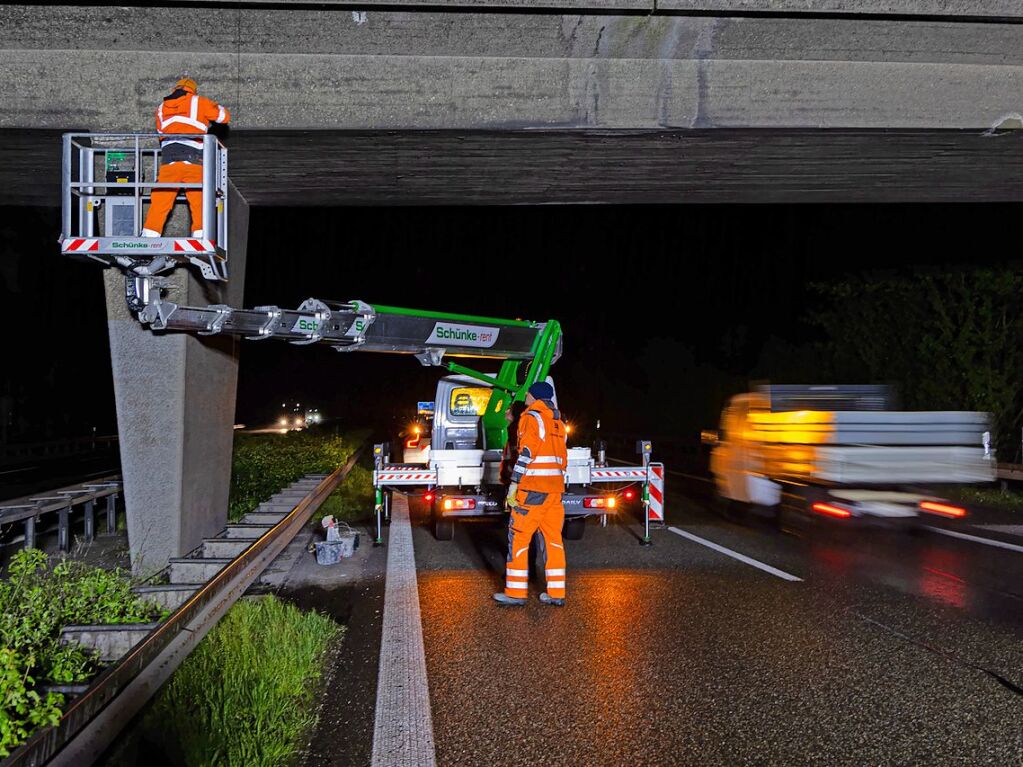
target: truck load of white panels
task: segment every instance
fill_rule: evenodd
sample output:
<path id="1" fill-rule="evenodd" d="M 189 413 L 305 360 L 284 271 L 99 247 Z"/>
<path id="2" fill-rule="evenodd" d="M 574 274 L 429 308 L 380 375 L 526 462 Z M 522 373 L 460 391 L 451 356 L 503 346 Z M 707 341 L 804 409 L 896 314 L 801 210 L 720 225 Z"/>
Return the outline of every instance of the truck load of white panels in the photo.
<path id="1" fill-rule="evenodd" d="M 984 443 L 984 434 L 989 428 L 989 417 L 987 413 L 966 411 L 805 411 L 752 412 L 749 417 L 750 433 L 747 438 L 756 442 L 792 445 L 952 446 L 981 447 Z"/>

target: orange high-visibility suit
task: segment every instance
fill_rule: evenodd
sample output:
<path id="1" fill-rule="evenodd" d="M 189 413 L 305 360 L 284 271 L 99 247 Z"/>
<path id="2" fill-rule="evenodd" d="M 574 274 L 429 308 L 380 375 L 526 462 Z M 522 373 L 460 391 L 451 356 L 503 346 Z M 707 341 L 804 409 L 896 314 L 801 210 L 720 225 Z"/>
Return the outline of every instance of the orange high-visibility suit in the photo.
<path id="1" fill-rule="evenodd" d="M 230 114 L 226 109 L 210 99 L 196 94 L 194 82 L 180 81 L 176 90 L 164 99 L 156 111 L 156 128 L 161 137 L 176 134 L 196 135 L 196 139 L 175 136 L 161 140 L 161 164 L 157 182 L 202 183 L 202 139 L 213 122 L 225 124 L 230 122 Z M 160 236 L 178 191 L 174 189 L 153 189 L 151 196 L 151 202 L 144 226 L 143 236 Z M 186 195 L 191 213 L 193 236 L 203 236 L 202 192 L 198 189 L 188 189 Z"/>
<path id="2" fill-rule="evenodd" d="M 562 537 L 562 528 L 565 514 L 562 501 L 567 463 L 567 433 L 559 412 L 544 400 L 537 400 L 520 416 L 518 429 L 519 453 L 511 480 L 518 484 L 514 499 L 510 497 L 509 548 L 507 557 L 505 595 L 520 599 L 528 597 L 528 548 L 535 532 L 540 532 L 540 559 L 544 564 L 548 596 L 557 599 L 565 599 L 566 560 Z"/>

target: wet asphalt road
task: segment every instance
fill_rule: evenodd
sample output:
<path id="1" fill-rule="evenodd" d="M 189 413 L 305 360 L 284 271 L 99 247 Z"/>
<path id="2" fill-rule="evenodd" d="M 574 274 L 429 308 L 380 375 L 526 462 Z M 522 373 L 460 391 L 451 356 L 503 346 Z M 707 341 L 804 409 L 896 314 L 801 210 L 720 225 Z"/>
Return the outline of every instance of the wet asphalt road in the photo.
<path id="1" fill-rule="evenodd" d="M 526 608 L 498 608 L 489 599 L 502 581 L 505 537 L 500 526 L 468 523 L 457 528 L 455 542 L 437 542 L 426 527 L 416 528 L 414 537 L 438 765 L 918 765 L 1019 765 L 1023 761 L 1023 555 L 926 532 L 914 535 L 873 530 L 837 537 L 815 530 L 793 535 L 757 519 L 741 524 L 721 519 L 675 489 L 669 497 L 669 523 L 803 579 L 786 581 L 662 529 L 649 549 L 637 545 L 638 523 L 599 527 L 591 523 L 583 540 L 569 542 L 569 605 L 557 610 L 532 601 Z"/>

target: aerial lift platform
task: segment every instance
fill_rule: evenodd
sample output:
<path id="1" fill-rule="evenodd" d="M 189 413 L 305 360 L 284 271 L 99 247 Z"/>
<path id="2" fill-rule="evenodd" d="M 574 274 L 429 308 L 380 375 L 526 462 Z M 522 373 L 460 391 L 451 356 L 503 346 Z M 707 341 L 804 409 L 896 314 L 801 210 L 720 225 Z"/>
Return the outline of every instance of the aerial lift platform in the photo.
<path id="1" fill-rule="evenodd" d="M 63 136 L 63 192 L 61 250 L 66 256 L 90 259 L 124 272 L 126 303 L 142 324 L 155 331 L 175 331 L 206 335 L 232 335 L 254 340 L 276 339 L 298 345 L 325 344 L 341 352 L 376 352 L 414 356 L 419 362 L 478 382 L 492 391 L 479 418 L 481 438 L 470 459 L 478 464 L 468 481 L 462 471 L 452 489 L 446 487 L 447 450 L 431 450 L 427 468 L 388 463 L 385 447 L 375 448 L 377 541 L 391 490 L 421 486 L 433 497 L 435 490 L 450 490 L 485 501 L 471 508 L 450 510 L 497 514 L 493 474 L 494 452 L 502 450 L 508 438 L 504 412 L 512 401 L 523 400 L 532 383 L 545 380 L 562 351 L 562 329 L 556 320 L 541 322 L 401 308 L 353 300 L 341 302 L 310 298 L 293 310 L 271 305 L 242 309 L 220 304 L 185 306 L 169 301 L 166 273 L 180 266 L 195 265 L 206 280 L 225 283 L 229 275 L 227 149 L 211 134 L 204 137 L 202 184 L 155 183 L 161 153 L 158 134 L 69 133 Z M 641 483 L 645 525 L 642 543 L 650 543 L 650 522 L 664 522 L 664 466 L 650 461 L 651 443 L 639 442 L 643 465 L 607 467 L 579 453 L 566 469 L 566 481 L 581 488 L 576 516 L 605 515 L 613 505 L 607 500 L 583 506 L 594 493 L 592 486 L 603 483 Z M 140 237 L 145 207 L 153 188 L 201 188 L 208 238 Z M 499 361 L 498 371 L 480 372 L 461 363 L 462 358 Z"/>

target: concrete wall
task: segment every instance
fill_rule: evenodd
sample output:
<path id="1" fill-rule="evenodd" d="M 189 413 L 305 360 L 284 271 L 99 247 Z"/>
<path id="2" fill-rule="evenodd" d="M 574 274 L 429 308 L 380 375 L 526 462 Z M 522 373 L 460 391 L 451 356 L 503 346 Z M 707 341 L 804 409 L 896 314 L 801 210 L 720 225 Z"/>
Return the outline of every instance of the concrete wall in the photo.
<path id="1" fill-rule="evenodd" d="M 873 0 L 863 3 L 817 0 L 794 2 L 672 0 L 680 10 L 710 15 L 667 15 L 660 0 L 655 14 L 632 14 L 630 1 L 586 4 L 603 12 L 534 12 L 532 3 L 517 4 L 507 12 L 466 8 L 426 12 L 298 6 L 177 8 L 6 6 L 0 9 L 1 128 L 150 129 L 153 107 L 172 81 L 186 72 L 199 78 L 203 91 L 232 107 L 238 126 L 249 129 L 335 129 L 708 128 L 933 128 L 986 129 L 1023 110 L 1023 11 L 1016 2 Z M 898 16 L 847 15 L 859 6 Z M 784 10 L 788 15 L 744 16 L 767 7 Z"/>
<path id="2" fill-rule="evenodd" d="M 165 566 L 169 557 L 182 555 L 221 529 L 226 522 L 240 341 L 230 338 L 208 338 L 179 334 L 158 335 L 144 328 L 129 311 L 124 301 L 124 277 L 111 268 L 105 274 L 108 321 L 132 568 L 138 575 L 147 575 Z M 221 290 L 197 278 L 195 270 L 176 269 L 169 277 L 176 290 L 168 299 L 183 304 L 242 303 L 248 223 L 248 203 L 231 187 L 229 228 L 231 281 Z M 187 215 L 179 203 L 166 232 L 175 235 L 185 233 Z"/>

